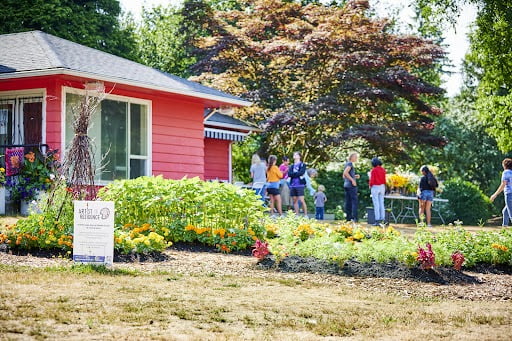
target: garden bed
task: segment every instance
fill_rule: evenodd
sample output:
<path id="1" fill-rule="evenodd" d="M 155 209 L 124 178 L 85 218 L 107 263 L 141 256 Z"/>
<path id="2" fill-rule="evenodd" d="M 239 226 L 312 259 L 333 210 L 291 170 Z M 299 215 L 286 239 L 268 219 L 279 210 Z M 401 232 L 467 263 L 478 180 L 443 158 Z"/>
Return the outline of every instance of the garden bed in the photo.
<path id="1" fill-rule="evenodd" d="M 450 268 L 444 267 L 438 267 L 434 269 L 424 270 L 417 267 L 408 267 L 402 264 L 396 262 L 386 263 L 379 263 L 375 262 L 363 263 L 353 260 L 346 261 L 341 267 L 339 264 L 311 257 L 288 256 L 277 263 L 273 256 L 268 256 L 258 263 L 258 267 L 264 269 L 275 269 L 283 272 L 300 273 L 298 272 L 332 274 L 336 275 L 354 277 L 368 277 L 383 278 L 406 279 L 422 282 L 427 282 L 441 284 L 480 284 L 481 282 L 478 278 Z M 486 267 L 482 266 L 482 269 L 491 269 L 492 267 Z"/>
<path id="2" fill-rule="evenodd" d="M 8 253 L 17 256 L 31 256 L 41 258 L 51 258 L 72 259 L 71 253 L 65 252 L 63 250 L 55 248 L 49 249 L 26 249 L 16 248 L 12 249 L 5 245 L 0 245 L 0 252 Z M 117 251 L 114 251 L 114 262 L 119 263 L 149 262 L 164 262 L 170 260 L 170 258 L 167 254 L 159 252 L 137 253 L 133 252 L 128 254 L 122 254 Z"/>

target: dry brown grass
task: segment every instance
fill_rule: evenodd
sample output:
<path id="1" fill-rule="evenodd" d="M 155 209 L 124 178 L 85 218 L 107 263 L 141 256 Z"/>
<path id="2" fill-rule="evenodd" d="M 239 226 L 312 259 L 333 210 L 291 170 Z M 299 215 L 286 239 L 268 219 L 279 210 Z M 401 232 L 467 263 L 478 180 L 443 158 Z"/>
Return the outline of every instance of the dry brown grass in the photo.
<path id="1" fill-rule="evenodd" d="M 356 339 L 368 339 L 411 340 L 419 338 L 430 339 L 467 339 L 494 340 L 511 338 L 512 305 L 508 302 L 467 301 L 413 296 L 405 297 L 381 292 L 377 289 L 365 291 L 357 287 L 282 277 L 253 278 L 250 273 L 238 276 L 217 274 L 212 272 L 186 274 L 162 271 L 144 272 L 120 269 L 111 271 L 97 270 L 87 267 L 67 267 L 34 268 L 0 264 L 0 339 L 137 339 L 204 340 L 235 340 L 246 339 L 269 340 L 305 340 L 349 338 Z"/>

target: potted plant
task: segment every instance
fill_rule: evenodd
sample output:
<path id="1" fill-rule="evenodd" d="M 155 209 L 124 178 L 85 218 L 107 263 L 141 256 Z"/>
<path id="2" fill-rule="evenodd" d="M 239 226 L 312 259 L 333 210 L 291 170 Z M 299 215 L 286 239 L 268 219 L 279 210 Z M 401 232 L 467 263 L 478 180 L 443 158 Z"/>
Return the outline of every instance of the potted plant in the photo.
<path id="1" fill-rule="evenodd" d="M 33 151 L 25 154 L 22 166 L 19 173 L 12 182 L 11 199 L 20 201 L 20 214 L 25 216 L 28 215 L 30 210 L 37 210 L 37 202 L 40 197 L 41 193 L 49 189 L 55 178 L 55 172 L 58 167 L 58 156 L 56 151 L 51 151 L 44 155 L 36 155 Z"/>

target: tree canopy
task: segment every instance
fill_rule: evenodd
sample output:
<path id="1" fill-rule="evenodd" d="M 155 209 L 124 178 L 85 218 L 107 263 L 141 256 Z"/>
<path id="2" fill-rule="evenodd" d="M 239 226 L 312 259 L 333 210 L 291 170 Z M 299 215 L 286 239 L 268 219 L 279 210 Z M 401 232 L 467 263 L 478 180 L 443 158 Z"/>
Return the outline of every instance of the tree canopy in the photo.
<path id="1" fill-rule="evenodd" d="M 425 20 L 435 23 L 452 22 L 461 12 L 462 4 L 472 3 L 478 6 L 478 13 L 474 30 L 470 36 L 470 52 L 466 58 L 468 78 L 467 82 L 468 86 L 475 86 L 476 94 L 476 105 L 482 123 L 486 126 L 487 130 L 496 140 L 499 148 L 504 152 L 512 151 L 512 89 L 512 2 L 500 0 L 417 0 L 418 5 Z"/>
<path id="2" fill-rule="evenodd" d="M 368 1 L 350 1 L 344 6 L 329 6 L 272 0 L 249 0 L 244 10 L 215 11 L 208 27 L 212 35 L 196 37 L 192 42 L 200 51 L 203 57 L 191 68 L 196 74 L 195 80 L 250 99 L 256 104 L 240 114 L 258 122 L 265 128 L 266 143 L 272 151 L 287 154 L 297 149 L 309 154 L 309 160 L 321 161 L 329 158 L 329 152 L 334 148 L 351 145 L 356 141 L 384 154 L 403 152 L 409 146 L 419 143 L 440 146 L 444 139 L 432 135 L 433 118 L 441 112 L 430 100 L 442 93 L 441 89 L 421 79 L 418 75 L 443 58 L 444 53 L 440 47 L 431 41 L 417 37 L 390 33 L 388 20 L 373 19 L 366 15 Z"/>
<path id="3" fill-rule="evenodd" d="M 0 23 L 0 34 L 11 33 L 33 30 L 38 30 L 94 48 L 131 59 L 136 59 L 137 55 L 132 31 L 128 28 L 122 27 L 120 22 L 121 8 L 118 0 L 1 0 L 0 5 L 0 15 L 2 19 Z"/>

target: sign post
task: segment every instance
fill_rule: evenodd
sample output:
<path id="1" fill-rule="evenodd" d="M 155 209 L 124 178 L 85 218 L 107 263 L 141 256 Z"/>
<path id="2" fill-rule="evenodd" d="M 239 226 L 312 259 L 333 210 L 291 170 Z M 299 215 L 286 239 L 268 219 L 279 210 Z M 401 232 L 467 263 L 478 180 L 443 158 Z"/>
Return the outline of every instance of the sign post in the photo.
<path id="1" fill-rule="evenodd" d="M 74 201 L 74 226 L 73 249 L 73 260 L 76 262 L 92 264 L 107 264 L 109 265 L 113 263 L 114 233 L 114 202 L 110 201 Z"/>

